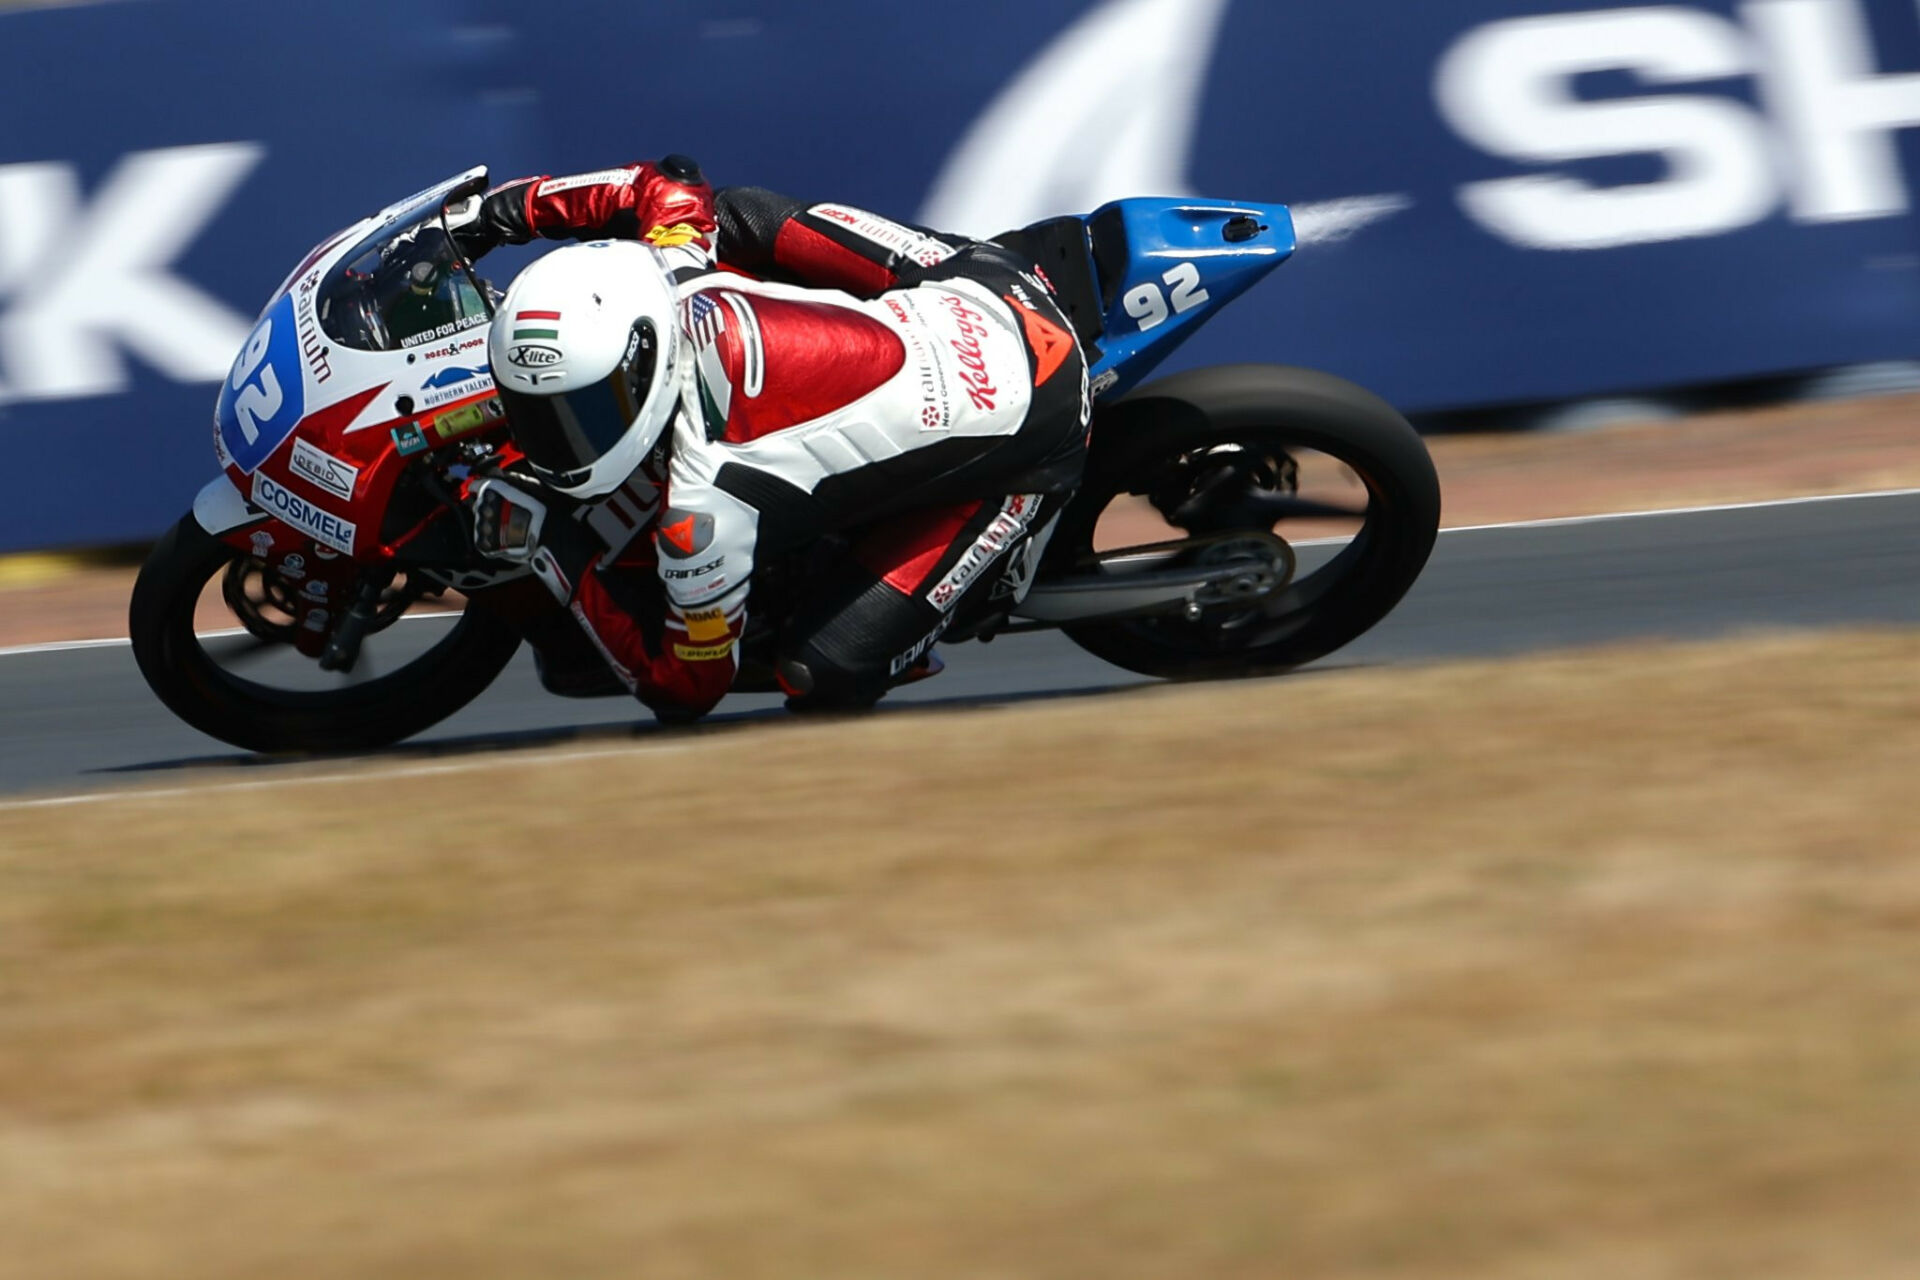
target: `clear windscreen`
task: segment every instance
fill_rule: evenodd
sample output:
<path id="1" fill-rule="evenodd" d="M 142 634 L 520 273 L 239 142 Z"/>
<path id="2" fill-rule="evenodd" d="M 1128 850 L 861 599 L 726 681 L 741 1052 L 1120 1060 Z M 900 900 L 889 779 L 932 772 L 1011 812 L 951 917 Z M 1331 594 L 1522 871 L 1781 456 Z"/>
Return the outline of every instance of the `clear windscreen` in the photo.
<path id="1" fill-rule="evenodd" d="M 393 351 L 433 342 L 486 323 L 492 316 L 488 301 L 444 225 L 437 202 L 402 220 L 380 227 L 334 267 L 320 287 L 316 308 L 323 329 L 333 341 L 358 350 Z"/>

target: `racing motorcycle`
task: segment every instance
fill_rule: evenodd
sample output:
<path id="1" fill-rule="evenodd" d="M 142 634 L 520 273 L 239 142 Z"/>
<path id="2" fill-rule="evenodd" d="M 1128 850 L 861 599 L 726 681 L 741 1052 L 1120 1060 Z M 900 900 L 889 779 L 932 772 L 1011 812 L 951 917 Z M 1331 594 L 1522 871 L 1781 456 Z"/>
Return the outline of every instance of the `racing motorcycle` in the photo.
<path id="1" fill-rule="evenodd" d="M 448 227 L 446 209 L 489 187 L 480 167 L 388 207 L 318 245 L 274 293 L 219 390 L 212 443 L 222 469 L 144 563 L 129 606 L 133 651 L 150 688 L 184 721 L 213 736 L 254 751 L 352 751 L 394 743 L 442 721 L 487 689 L 524 642 L 533 644 L 547 689 L 565 696 L 625 695 L 566 613 L 524 569 L 479 556 L 460 488 L 473 477 L 511 472 L 520 461 L 487 364 L 487 336 L 499 295 L 464 255 Z M 1088 354 L 1093 411 L 1088 469 L 1041 555 L 1016 556 L 1000 589 L 954 621 L 942 644 L 1055 627 L 1092 654 L 1131 671 L 1173 679 L 1279 672 L 1322 657 L 1367 631 L 1397 604 L 1423 569 L 1437 536 L 1441 495 L 1425 444 L 1397 411 L 1367 391 L 1324 373 L 1275 365 L 1219 366 L 1138 384 L 1209 318 L 1295 253 L 1294 223 L 1284 204 L 1131 198 L 997 237 L 1044 268 Z M 849 539 L 830 537 L 758 570 L 737 689 L 769 691 L 782 621 Z M 579 515 L 616 556 L 641 535 L 658 494 L 641 476 Z"/>

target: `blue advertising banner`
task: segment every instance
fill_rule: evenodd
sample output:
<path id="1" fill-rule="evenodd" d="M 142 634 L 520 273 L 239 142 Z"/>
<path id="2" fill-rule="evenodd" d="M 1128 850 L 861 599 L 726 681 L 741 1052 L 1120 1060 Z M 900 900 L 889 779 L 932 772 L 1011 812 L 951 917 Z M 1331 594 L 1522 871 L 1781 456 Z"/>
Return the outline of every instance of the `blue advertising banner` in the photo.
<path id="1" fill-rule="evenodd" d="M 134 0 L 0 14 L 0 438 L 23 483 L 0 517 L 0 550 L 152 537 L 175 518 L 214 469 L 208 435 L 216 385 L 270 290 L 317 239 L 368 211 L 470 164 L 490 163 L 496 177 L 593 169 L 677 150 L 698 157 L 715 183 L 753 183 L 982 235 L 1123 195 L 1191 193 L 1294 204 L 1303 242 L 1298 257 L 1204 331 L 1175 364 L 1270 360 L 1322 367 L 1369 385 L 1410 412 L 1571 398 L 1920 355 L 1920 252 L 1912 210 L 1920 156 L 1920 12 L 1906 0 L 1703 0 L 1635 5 L 1553 0 L 983 0 L 957 13 L 869 0 L 806 7 L 765 0 L 654 3 L 554 0 L 535 11 L 500 0 L 338 0 L 325 6 L 264 8 L 231 0 Z M 501 278 L 525 254 L 488 260 Z"/>
<path id="2" fill-rule="evenodd" d="M 238 0 L 140 1 L 0 13 L 0 439 L 13 479 L 0 521 L 0 551 L 153 538 L 171 524 L 218 468 L 210 445 L 216 391 L 269 294 L 318 240 L 400 196 L 468 166 L 474 154 L 513 154 L 515 109 L 484 94 L 498 48 L 437 0 L 333 0 L 325 6 L 263 6 Z"/>
<path id="3" fill-rule="evenodd" d="M 1911 215 L 1911 127 L 1920 126 L 1920 15 L 1907 0 L 1731 0 L 1621 7 L 1562 0 L 1297 0 L 1049 0 L 972 6 L 964 22 L 874 0 L 845 0 L 826 24 L 812 5 L 675 6 L 606 14 L 585 48 L 564 22 L 520 33 L 525 87 L 539 89 L 543 153 L 561 170 L 677 148 L 701 156 L 714 179 L 842 200 L 980 235 L 1125 195 L 1193 193 L 1297 205 L 1303 245 L 1300 257 L 1197 338 L 1185 361 L 1275 360 L 1324 367 L 1367 384 L 1410 411 L 1588 395 L 1920 354 L 1920 267 Z"/>

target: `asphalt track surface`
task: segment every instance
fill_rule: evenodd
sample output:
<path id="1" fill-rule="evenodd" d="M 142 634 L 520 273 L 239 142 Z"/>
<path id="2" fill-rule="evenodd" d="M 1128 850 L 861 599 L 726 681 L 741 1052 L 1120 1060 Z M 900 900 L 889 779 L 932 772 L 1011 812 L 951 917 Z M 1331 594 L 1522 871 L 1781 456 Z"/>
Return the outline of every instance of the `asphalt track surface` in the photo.
<path id="1" fill-rule="evenodd" d="M 1324 668 L 1486 657 L 1650 638 L 1705 638 L 1758 629 L 1920 624 L 1920 492 L 1448 531 L 1423 577 L 1399 609 L 1371 633 L 1319 665 Z M 0 794 L 62 795 L 104 787 L 200 785 L 207 767 L 250 779 L 268 777 L 284 764 L 242 754 L 179 723 L 148 693 L 123 642 L 75 648 L 0 653 Z M 621 698 L 568 702 L 543 693 L 524 652 L 485 695 L 436 729 L 382 755 L 402 768 L 532 744 L 596 745 L 656 733 L 644 710 Z M 947 648 L 947 673 L 897 693 L 885 706 L 1011 704 L 1065 696 L 1089 696 L 1149 683 L 1085 654 L 1060 636 L 1041 634 Z M 714 718 L 721 721 L 783 718 L 776 696 L 731 697 Z M 427 642 L 440 623 L 424 620 L 387 634 L 411 631 Z"/>

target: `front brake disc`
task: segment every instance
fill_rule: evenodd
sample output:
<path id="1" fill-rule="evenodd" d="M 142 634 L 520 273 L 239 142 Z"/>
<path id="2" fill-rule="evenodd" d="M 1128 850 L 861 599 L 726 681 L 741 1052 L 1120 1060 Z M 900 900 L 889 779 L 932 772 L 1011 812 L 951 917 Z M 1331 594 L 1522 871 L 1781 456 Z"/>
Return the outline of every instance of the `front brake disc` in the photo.
<path id="1" fill-rule="evenodd" d="M 297 634 L 294 619 L 298 617 L 298 604 L 291 585 L 262 562 L 250 557 L 240 557 L 229 562 L 222 581 L 222 596 L 231 611 L 249 633 L 264 641 L 292 644 Z M 278 622 L 264 614 L 265 608 L 271 608 L 286 616 L 287 622 Z"/>

